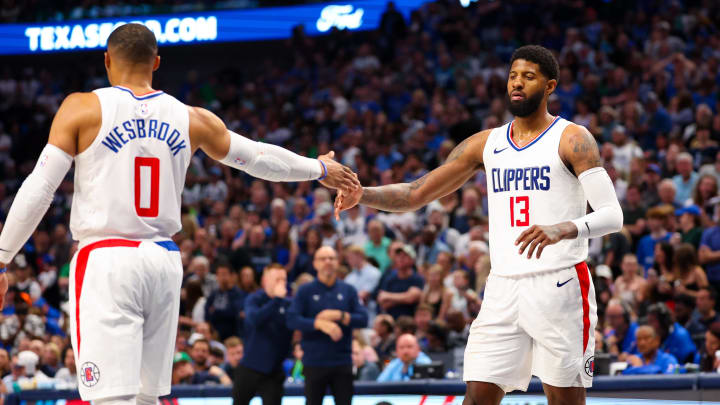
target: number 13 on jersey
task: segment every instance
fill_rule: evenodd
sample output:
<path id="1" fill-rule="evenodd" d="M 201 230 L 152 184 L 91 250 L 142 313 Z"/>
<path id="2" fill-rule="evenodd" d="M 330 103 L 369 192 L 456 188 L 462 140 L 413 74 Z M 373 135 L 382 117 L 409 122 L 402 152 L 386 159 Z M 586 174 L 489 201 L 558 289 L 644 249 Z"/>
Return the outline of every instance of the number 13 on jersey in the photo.
<path id="1" fill-rule="evenodd" d="M 510 227 L 525 226 L 529 226 L 529 196 L 512 196 L 509 198 L 510 204 Z"/>

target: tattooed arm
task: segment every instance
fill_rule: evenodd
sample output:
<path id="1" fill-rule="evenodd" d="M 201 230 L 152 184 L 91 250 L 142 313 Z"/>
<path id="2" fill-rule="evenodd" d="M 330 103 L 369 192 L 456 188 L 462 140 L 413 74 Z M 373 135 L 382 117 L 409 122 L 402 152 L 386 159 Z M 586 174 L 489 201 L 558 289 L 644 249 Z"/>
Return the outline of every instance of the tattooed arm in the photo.
<path id="1" fill-rule="evenodd" d="M 593 136 L 585 127 L 573 124 L 571 124 L 564 130 L 559 148 L 560 157 L 569 169 L 577 176 L 589 169 L 602 166 L 602 161 L 600 157 L 598 146 Z"/>
<path id="2" fill-rule="evenodd" d="M 482 168 L 482 153 L 490 130 L 485 130 L 467 138 L 452 151 L 444 164 L 411 183 L 399 183 L 376 187 L 365 187 L 352 194 L 340 193 L 336 203 L 336 212 L 348 209 L 359 203 L 384 211 L 395 212 L 401 212 L 414 211 L 427 204 L 458 189 Z"/>

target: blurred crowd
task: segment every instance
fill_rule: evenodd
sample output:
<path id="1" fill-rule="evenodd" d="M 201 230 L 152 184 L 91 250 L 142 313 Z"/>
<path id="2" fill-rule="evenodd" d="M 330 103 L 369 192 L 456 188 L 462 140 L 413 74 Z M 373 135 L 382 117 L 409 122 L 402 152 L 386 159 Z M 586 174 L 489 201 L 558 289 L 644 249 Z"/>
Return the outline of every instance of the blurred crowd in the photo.
<path id="1" fill-rule="evenodd" d="M 171 1 L 161 0 L 146 1 L 136 0 L 1 0 L 0 5 L 0 23 L 33 22 L 104 18 L 126 16 L 138 16 L 156 14 L 182 13 L 229 9 L 264 7 L 321 2 L 322 0 L 191 0 L 175 0 Z"/>
<path id="2" fill-rule="evenodd" d="M 291 63 L 246 62 L 247 69 L 227 68 L 207 77 L 189 69 L 186 80 L 164 89 L 188 104 L 204 106 L 218 113 L 231 129 L 259 141 L 274 143 L 311 158 L 334 149 L 338 160 L 355 170 L 364 186 L 413 181 L 443 162 L 457 142 L 477 131 L 502 125 L 512 119 L 506 109 L 507 63 L 515 47 L 536 42 L 555 51 L 561 66 L 559 84 L 549 103 L 550 112 L 585 126 L 594 134 L 624 211 L 624 231 L 591 241 L 589 258 L 598 304 L 597 351 L 626 364 L 625 373 L 658 373 L 717 370 L 720 365 L 720 226 L 719 194 L 720 168 L 720 4 L 711 0 L 615 2 L 555 0 L 539 9 L 524 1 L 477 1 L 466 9 L 453 2 L 426 3 L 406 20 L 389 4 L 378 30 L 367 35 L 336 31 L 324 37 L 307 37 L 299 26 L 284 46 Z M 334 220 L 331 193 L 316 183 L 268 183 L 227 168 L 199 153 L 192 159 L 183 196 L 183 230 L 174 237 L 181 250 L 185 272 L 173 383 L 228 383 L 233 368 L 243 355 L 244 297 L 259 288 L 261 271 L 275 262 L 286 269 L 289 295 L 316 276 L 312 258 L 318 247 L 331 246 L 339 253 L 337 276 L 354 287 L 370 315 L 370 325 L 354 332 L 353 359 L 358 379 L 376 379 L 385 368 L 384 378 L 407 378 L 390 366 L 439 359 L 452 378 L 461 372 L 463 351 L 470 323 L 481 308 L 485 281 L 490 272 L 485 175 L 481 173 L 461 189 L 414 213 L 389 214 L 358 206 Z M 0 366 L 6 391 L 52 384 L 73 384 L 74 367 L 67 332 L 68 263 L 76 249 L 67 226 L 73 185 L 69 174 L 45 219 L 10 267 L 11 287 L 0 324 Z M 44 145 L 51 119 L 64 95 L 108 85 L 103 73 L 91 70 L 81 77 L 29 66 L 17 71 L 6 67 L 0 75 L 0 218 L 4 218 L 22 179 L 32 170 L 39 145 Z M 287 356 L 287 377 L 302 380 L 302 348 L 296 344 Z"/>

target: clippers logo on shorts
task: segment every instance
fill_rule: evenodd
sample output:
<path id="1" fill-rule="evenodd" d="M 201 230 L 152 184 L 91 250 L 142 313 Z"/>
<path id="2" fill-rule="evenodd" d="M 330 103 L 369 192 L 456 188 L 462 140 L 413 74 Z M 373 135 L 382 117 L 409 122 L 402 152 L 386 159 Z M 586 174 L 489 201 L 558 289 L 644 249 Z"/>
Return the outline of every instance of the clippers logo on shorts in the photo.
<path id="1" fill-rule="evenodd" d="M 82 365 L 81 370 L 80 368 L 81 373 L 80 377 L 83 384 L 87 387 L 91 387 L 95 385 L 99 382 L 100 374 L 99 369 L 93 362 L 87 362 Z"/>
<path id="2" fill-rule="evenodd" d="M 591 356 L 586 360 L 585 365 L 585 371 L 588 376 L 592 377 L 594 373 L 594 356 Z"/>

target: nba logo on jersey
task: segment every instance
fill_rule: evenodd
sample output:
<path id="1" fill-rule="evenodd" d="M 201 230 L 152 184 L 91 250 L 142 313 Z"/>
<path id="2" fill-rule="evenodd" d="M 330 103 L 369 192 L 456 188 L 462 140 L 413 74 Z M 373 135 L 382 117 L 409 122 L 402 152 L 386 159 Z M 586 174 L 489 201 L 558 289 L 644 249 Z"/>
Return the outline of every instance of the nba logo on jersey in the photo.
<path id="1" fill-rule="evenodd" d="M 135 111 L 136 115 L 140 117 L 145 118 L 149 116 L 150 114 L 150 108 L 148 104 L 149 103 L 141 103 L 136 106 Z"/>
<path id="2" fill-rule="evenodd" d="M 81 376 L 81 380 L 84 386 L 91 387 L 98 383 L 100 377 L 100 373 L 98 368 L 93 362 L 87 362 L 82 365 L 81 369 L 82 373 Z"/>

